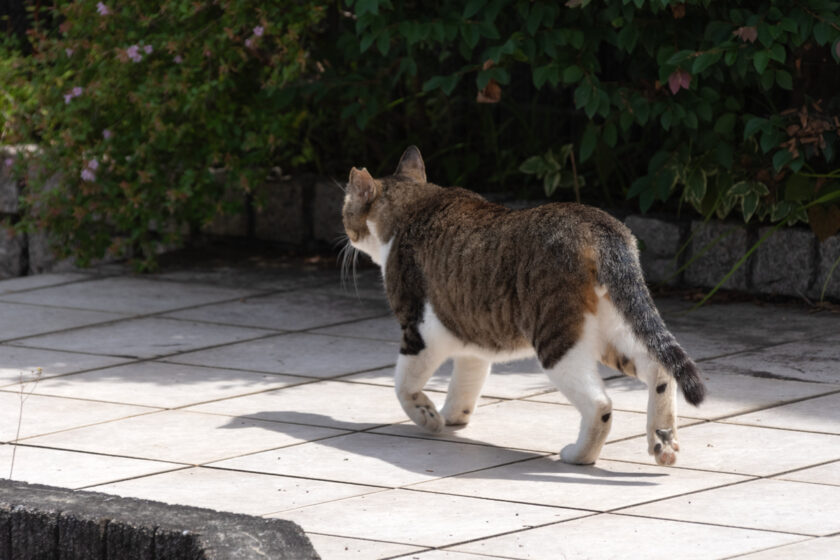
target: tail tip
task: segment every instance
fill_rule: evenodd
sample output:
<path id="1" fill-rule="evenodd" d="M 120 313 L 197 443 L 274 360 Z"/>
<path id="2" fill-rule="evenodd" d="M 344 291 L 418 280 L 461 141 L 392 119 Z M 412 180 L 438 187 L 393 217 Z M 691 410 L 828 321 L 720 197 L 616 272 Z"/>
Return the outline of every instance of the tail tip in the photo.
<path id="1" fill-rule="evenodd" d="M 706 389 L 700 378 L 699 373 L 695 365 L 689 361 L 689 367 L 686 367 L 677 378 L 686 401 L 692 405 L 697 406 L 702 403 L 706 395 Z"/>

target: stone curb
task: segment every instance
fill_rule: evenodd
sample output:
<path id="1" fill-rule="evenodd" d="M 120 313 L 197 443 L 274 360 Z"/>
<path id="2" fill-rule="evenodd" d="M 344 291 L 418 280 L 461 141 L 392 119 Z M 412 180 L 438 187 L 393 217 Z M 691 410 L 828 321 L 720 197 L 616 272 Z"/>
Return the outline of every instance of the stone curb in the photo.
<path id="1" fill-rule="evenodd" d="M 249 516 L 90 492 L 79 491 L 0 479 L 0 558 L 34 558 L 118 560 L 172 560 L 283 559 L 318 560 L 319 556 L 300 527 L 291 521 Z"/>

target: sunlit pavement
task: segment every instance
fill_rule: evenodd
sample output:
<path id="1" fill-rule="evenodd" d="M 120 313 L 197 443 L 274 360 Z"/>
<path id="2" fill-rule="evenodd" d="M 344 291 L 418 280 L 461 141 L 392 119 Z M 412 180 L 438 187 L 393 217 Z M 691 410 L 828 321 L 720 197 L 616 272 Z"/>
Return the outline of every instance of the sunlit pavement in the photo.
<path id="1" fill-rule="evenodd" d="M 91 273 L 50 274 L 0 282 L 0 476 L 24 481 L 293 520 L 302 526 L 324 559 L 402 558 L 475 560 L 482 558 L 782 559 L 839 557 L 840 543 L 840 314 L 812 313 L 797 305 L 714 304 L 686 314 L 689 304 L 671 298 L 658 301 L 669 326 L 703 370 L 710 396 L 699 409 L 680 402 L 680 456 L 676 467 L 657 467 L 647 453 L 645 438 L 646 391 L 635 380 L 602 370 L 615 408 L 611 437 L 595 467 L 574 467 L 558 462 L 557 451 L 576 437 L 579 417 L 530 360 L 496 367 L 470 426 L 432 437 L 407 422 L 391 387 L 400 331 L 389 314 L 376 273 L 365 271 L 344 289 L 335 270 L 240 270 L 218 266 L 135 277 L 119 268 Z M 447 366 L 432 379 L 430 397 L 443 403 Z"/>

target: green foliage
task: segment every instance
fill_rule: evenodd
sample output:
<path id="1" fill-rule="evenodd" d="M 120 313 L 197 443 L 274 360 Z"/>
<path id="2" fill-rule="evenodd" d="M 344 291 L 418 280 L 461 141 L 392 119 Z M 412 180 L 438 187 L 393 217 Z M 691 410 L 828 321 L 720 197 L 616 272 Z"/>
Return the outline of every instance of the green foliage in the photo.
<path id="1" fill-rule="evenodd" d="M 574 147 L 571 143 L 561 147 L 559 160 L 550 148 L 544 155 L 533 156 L 525 161 L 519 168 L 521 172 L 535 175 L 543 181 L 545 196 L 552 196 L 557 189 L 574 189 L 577 201 L 580 202 L 580 187 L 584 185 L 585 181 L 583 177 L 578 177 L 574 163 Z"/>
<path id="2" fill-rule="evenodd" d="M 152 265 L 158 249 L 178 241 L 188 228 L 199 226 L 223 209 L 222 195 L 228 185 L 247 191 L 264 180 L 268 166 L 300 157 L 299 129 L 308 116 L 304 107 L 291 105 L 290 87 L 305 71 L 304 39 L 325 12 L 317 2 L 197 2 L 178 0 L 94 3 L 60 0 L 39 19 L 62 23 L 55 30 L 36 27 L 29 33 L 35 55 L 27 58 L 27 79 L 37 111 L 18 111 L 11 123 L 15 141 L 36 141 L 38 177 L 31 181 L 25 198 L 27 213 L 21 228 L 44 228 L 58 238 L 58 246 L 84 262 L 108 252 L 133 254 L 141 265 Z M 49 177 L 58 177 L 59 188 L 47 187 Z M 224 175 L 212 172 L 223 167 Z"/>
<path id="3" fill-rule="evenodd" d="M 581 173 L 602 189 L 588 189 L 589 201 L 609 202 L 629 196 L 645 212 L 656 204 L 689 205 L 702 215 L 723 218 L 736 210 L 748 221 L 754 219 L 791 223 L 809 221 L 804 205 L 826 193 L 840 190 L 836 172 L 840 106 L 840 2 L 821 0 L 726 1 L 609 0 L 605 2 L 530 0 L 442 0 L 431 11 L 424 3 L 393 0 L 348 0 L 355 19 L 341 33 L 342 67 L 349 68 L 338 97 L 344 108 L 341 116 L 365 131 L 366 143 L 378 143 L 379 136 L 411 136 L 414 142 L 455 153 L 432 153 L 447 168 L 458 168 L 444 160 L 460 157 L 460 174 L 450 174 L 450 180 L 470 178 L 495 170 L 494 180 L 503 183 L 511 166 L 541 178 L 547 191 L 554 191 L 556 173 L 545 183 L 550 165 L 544 150 L 575 144 Z M 472 102 L 478 92 L 478 101 L 499 102 L 489 106 Z M 394 114 L 397 105 L 408 106 L 403 114 Z M 449 146 L 452 137 L 461 141 L 457 148 Z M 454 125 L 460 129 L 458 137 L 448 132 Z M 329 91 L 330 76 L 320 85 Z M 469 167 L 476 158 L 485 165 Z"/>

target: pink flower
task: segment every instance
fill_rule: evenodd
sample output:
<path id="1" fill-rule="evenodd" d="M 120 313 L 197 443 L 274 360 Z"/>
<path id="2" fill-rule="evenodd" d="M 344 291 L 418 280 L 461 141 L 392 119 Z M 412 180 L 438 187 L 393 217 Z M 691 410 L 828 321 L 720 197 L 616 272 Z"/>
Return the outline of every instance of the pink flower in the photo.
<path id="1" fill-rule="evenodd" d="M 10 157 L 7 157 L 4 161 L 4 166 L 8 168 L 12 166 L 14 163 L 14 159 Z"/>
<path id="2" fill-rule="evenodd" d="M 87 168 L 93 171 L 97 170 L 99 166 L 99 164 L 96 158 L 92 158 L 87 164 Z"/>
<path id="3" fill-rule="evenodd" d="M 106 140 L 110 139 L 113 135 L 112 131 L 111 131 L 108 129 L 103 129 L 102 134 L 104 139 Z"/>
<path id="4" fill-rule="evenodd" d="M 72 99 L 73 99 L 73 95 L 71 94 L 64 94 L 64 100 L 65 104 L 69 104 Z"/>
<path id="5" fill-rule="evenodd" d="M 253 30 L 253 34 L 258 37 L 262 36 L 264 32 L 264 28 L 261 26 L 255 26 Z"/>
<path id="6" fill-rule="evenodd" d="M 90 182 L 95 181 L 96 177 L 95 173 L 88 168 L 84 168 L 81 173 L 81 176 L 82 180 Z"/>
<path id="7" fill-rule="evenodd" d="M 247 38 L 244 43 L 247 48 L 253 48 L 254 42 L 252 38 Z"/>
<path id="8" fill-rule="evenodd" d="M 77 97 L 81 95 L 83 91 L 83 88 L 79 86 L 75 86 L 72 90 L 72 96 Z"/>
<path id="9" fill-rule="evenodd" d="M 96 8 L 97 8 L 97 12 L 102 16 L 110 15 L 110 11 L 108 7 L 102 2 L 98 2 Z"/>
<path id="10" fill-rule="evenodd" d="M 74 51 L 74 49 L 69 48 L 65 48 L 65 52 L 68 57 L 70 57 L 73 55 Z"/>
<path id="11" fill-rule="evenodd" d="M 672 94 L 676 94 L 681 89 L 689 89 L 692 77 L 688 72 L 682 69 L 678 68 L 668 78 L 669 89 L 671 90 Z"/>
<path id="12" fill-rule="evenodd" d="M 150 45 L 145 45 L 143 49 L 146 54 L 151 54 L 153 51 L 153 47 Z"/>
<path id="13" fill-rule="evenodd" d="M 181 56 L 180 55 L 176 55 L 173 59 L 173 61 L 177 64 L 181 64 L 183 60 Z"/>
<path id="14" fill-rule="evenodd" d="M 139 53 L 139 46 L 135 44 L 131 46 L 126 49 L 126 54 L 132 61 L 136 63 L 142 61 L 143 57 Z"/>

